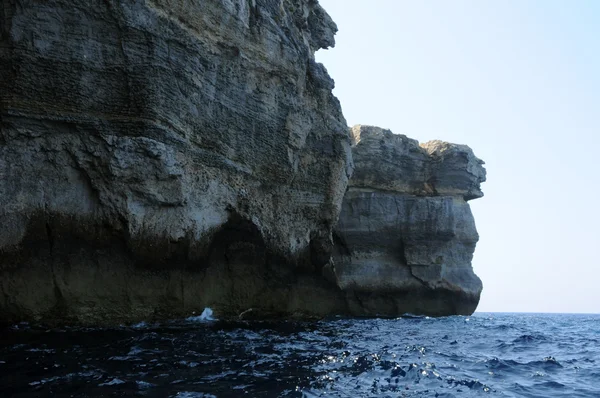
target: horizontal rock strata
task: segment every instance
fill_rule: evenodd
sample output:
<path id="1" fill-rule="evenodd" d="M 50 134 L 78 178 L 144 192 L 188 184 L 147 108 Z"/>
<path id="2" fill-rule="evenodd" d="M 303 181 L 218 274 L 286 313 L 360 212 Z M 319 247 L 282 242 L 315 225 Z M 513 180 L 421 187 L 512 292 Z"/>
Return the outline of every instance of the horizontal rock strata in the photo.
<path id="1" fill-rule="evenodd" d="M 470 264 L 478 237 L 467 201 L 482 196 L 480 185 L 486 172 L 468 147 L 434 141 L 420 146 L 416 141 L 375 127 L 356 126 L 350 135 L 337 100 L 332 94 L 334 84 L 324 67 L 313 59 L 316 50 L 334 45 L 335 25 L 316 0 L 99 1 L 95 2 L 3 0 L 0 9 L 0 322 L 32 321 L 101 324 L 190 315 L 212 306 L 217 316 L 319 316 L 335 314 L 396 316 L 406 312 L 437 315 L 470 313 L 475 309 L 482 287 Z"/>
<path id="2" fill-rule="evenodd" d="M 355 170 L 344 199 L 341 215 L 335 232 L 337 250 L 333 272 L 337 284 L 346 294 L 352 313 L 366 315 L 396 315 L 404 313 L 435 315 L 471 314 L 476 308 L 483 285 L 473 271 L 471 262 L 478 236 L 468 200 L 483 196 L 479 185 L 486 179 L 483 164 L 467 146 L 432 141 L 421 145 L 416 141 L 380 128 L 360 125 L 352 128 L 354 143 L 352 150 L 355 166 Z"/>
<path id="3" fill-rule="evenodd" d="M 321 276 L 321 268 L 328 263 L 332 248 L 331 230 L 337 219 L 351 166 L 349 134 L 337 100 L 332 94 L 333 82 L 322 65 L 315 62 L 314 51 L 334 44 L 335 25 L 315 0 L 102 1 L 86 2 L 67 0 L 46 1 L 2 0 L 0 16 L 0 320 L 43 319 L 96 323 L 188 314 L 210 305 L 232 315 L 250 308 L 285 314 L 304 312 L 320 314 L 343 311 L 345 305 L 337 290 Z"/>

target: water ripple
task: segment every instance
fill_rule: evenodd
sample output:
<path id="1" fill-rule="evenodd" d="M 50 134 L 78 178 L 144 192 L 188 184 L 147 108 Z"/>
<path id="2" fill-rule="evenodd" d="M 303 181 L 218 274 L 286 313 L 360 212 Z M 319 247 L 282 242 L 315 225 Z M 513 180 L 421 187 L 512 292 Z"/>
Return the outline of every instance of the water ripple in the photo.
<path id="1" fill-rule="evenodd" d="M 263 396 L 286 397 L 370 397 L 374 396 L 429 397 L 473 397 L 489 394 L 496 396 L 553 397 L 600 397 L 597 363 L 600 353 L 598 330 L 599 316 L 519 314 L 477 314 L 471 317 L 375 319 L 335 319 L 318 322 L 225 322 L 209 319 L 188 319 L 160 324 L 143 323 L 111 329 L 76 328 L 48 329 L 23 323 L 0 331 L 0 396 L 14 397 L 49 396 L 93 397 L 98 396 L 193 397 Z"/>

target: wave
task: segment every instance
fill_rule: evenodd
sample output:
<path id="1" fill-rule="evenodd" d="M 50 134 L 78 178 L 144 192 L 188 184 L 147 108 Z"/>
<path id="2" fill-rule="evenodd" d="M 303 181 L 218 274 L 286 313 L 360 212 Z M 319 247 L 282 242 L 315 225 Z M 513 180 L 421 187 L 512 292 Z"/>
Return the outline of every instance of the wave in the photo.
<path id="1" fill-rule="evenodd" d="M 213 311 L 212 309 L 207 307 L 203 311 L 201 315 L 197 316 L 193 316 L 186 318 L 187 323 L 188 322 L 200 322 L 215 321 L 215 318 L 213 318 Z"/>
<path id="2" fill-rule="evenodd" d="M 489 393 L 500 396 L 551 397 L 600 397 L 599 373 L 597 367 L 600 349 L 596 344 L 565 343 L 597 338 L 597 324 L 566 316 L 548 317 L 540 324 L 513 314 L 482 318 L 449 317 L 426 321 L 422 318 L 389 320 L 369 319 L 338 319 L 308 322 L 219 321 L 208 309 L 200 315 L 161 324 L 142 323 L 118 328 L 65 328 L 58 330 L 29 325 L 0 331 L 0 396 L 77 396 L 84 388 L 87 396 L 112 396 L 124 391 L 131 395 L 199 398 L 237 395 L 285 397 L 316 396 L 363 397 L 376 396 L 449 397 L 471 397 Z"/>

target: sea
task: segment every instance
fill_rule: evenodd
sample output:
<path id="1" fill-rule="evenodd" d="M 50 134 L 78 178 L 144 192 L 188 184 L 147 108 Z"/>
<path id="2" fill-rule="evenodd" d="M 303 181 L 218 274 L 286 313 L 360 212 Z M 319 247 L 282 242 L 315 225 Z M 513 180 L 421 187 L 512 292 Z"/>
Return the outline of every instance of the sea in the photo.
<path id="1" fill-rule="evenodd" d="M 23 323 L 0 329 L 0 397 L 178 397 L 182 398 L 243 397 L 521 397 L 600 397 L 600 315 L 565 314 L 476 313 L 471 316 L 454 316 L 437 318 L 406 316 L 393 319 L 363 319 L 335 318 L 310 322 L 284 321 L 226 321 L 215 319 L 208 312 L 201 316 L 161 323 L 143 323 L 110 328 L 88 328 L 74 327 L 52 328 Z"/>

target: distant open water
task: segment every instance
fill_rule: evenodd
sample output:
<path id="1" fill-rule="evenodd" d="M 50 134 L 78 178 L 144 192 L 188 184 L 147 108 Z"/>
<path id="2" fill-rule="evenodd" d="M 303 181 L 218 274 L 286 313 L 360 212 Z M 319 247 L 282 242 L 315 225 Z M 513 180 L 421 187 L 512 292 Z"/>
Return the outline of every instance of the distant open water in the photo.
<path id="1" fill-rule="evenodd" d="M 513 397 L 600 397 L 600 315 L 508 314 L 480 313 L 470 317 L 375 319 L 335 319 L 317 322 L 238 322 L 202 321 L 197 318 L 167 323 L 104 329 L 76 328 L 50 329 L 21 324 L 0 331 L 0 397 L 107 397 L 116 396 L 169 397 L 238 397 L 467 397 L 484 396 Z"/>

